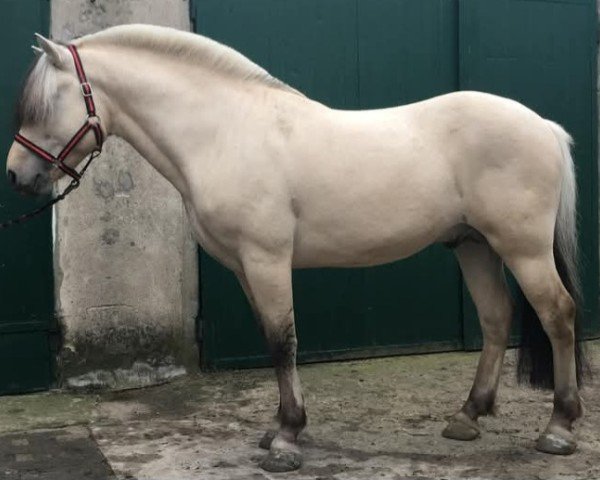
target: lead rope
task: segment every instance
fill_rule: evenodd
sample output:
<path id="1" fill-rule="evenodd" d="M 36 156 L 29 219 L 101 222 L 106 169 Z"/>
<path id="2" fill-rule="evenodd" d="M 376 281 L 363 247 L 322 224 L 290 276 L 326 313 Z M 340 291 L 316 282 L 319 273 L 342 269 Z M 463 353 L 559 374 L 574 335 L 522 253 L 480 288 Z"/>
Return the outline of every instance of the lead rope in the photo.
<path id="1" fill-rule="evenodd" d="M 79 182 L 72 180 L 65 190 L 50 201 L 42 206 L 28 213 L 19 216 L 13 219 L 0 223 L 0 229 L 4 229 L 14 225 L 22 224 L 30 219 L 35 217 L 39 215 L 51 207 L 55 204 L 64 199 L 68 194 L 79 186 Z"/>
<path id="2" fill-rule="evenodd" d="M 45 204 L 30 212 L 21 215 L 17 217 L 4 222 L 0 223 L 0 229 L 4 229 L 12 226 L 21 224 L 39 215 L 57 203 L 63 200 L 71 192 L 79 187 L 80 181 L 74 178 L 65 189 L 64 191 Z M 100 152 L 96 150 L 91 153 L 89 158 L 80 172 L 81 176 L 91 163 L 93 159 L 97 157 L 100 153 Z"/>

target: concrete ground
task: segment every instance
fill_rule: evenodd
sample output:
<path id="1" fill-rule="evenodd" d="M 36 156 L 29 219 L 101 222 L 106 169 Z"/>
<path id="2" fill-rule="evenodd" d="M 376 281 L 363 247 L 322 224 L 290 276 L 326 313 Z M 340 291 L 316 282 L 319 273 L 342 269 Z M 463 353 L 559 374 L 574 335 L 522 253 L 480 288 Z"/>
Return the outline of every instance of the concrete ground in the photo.
<path id="1" fill-rule="evenodd" d="M 278 404 L 275 381 L 270 369 L 201 374 L 153 388 L 98 394 L 47 393 L 0 398 L 0 480 L 73 480 L 128 479 L 151 480 L 254 480 L 275 479 L 314 480 L 491 479 L 600 479 L 600 384 L 598 380 L 582 390 L 586 411 L 584 419 L 578 422 L 579 450 L 571 457 L 554 457 L 534 451 L 534 440 L 549 418 L 552 406 L 552 394 L 515 386 L 513 353 L 509 354 L 501 384 L 497 416 L 482 419 L 483 437 L 473 442 L 457 442 L 441 438 L 445 417 L 457 410 L 469 390 L 478 353 L 450 353 L 301 366 L 310 425 L 300 438 L 306 460 L 300 472 L 270 475 L 255 466 L 264 453 L 256 447 Z M 588 345 L 597 365 L 600 358 L 600 341 Z"/>

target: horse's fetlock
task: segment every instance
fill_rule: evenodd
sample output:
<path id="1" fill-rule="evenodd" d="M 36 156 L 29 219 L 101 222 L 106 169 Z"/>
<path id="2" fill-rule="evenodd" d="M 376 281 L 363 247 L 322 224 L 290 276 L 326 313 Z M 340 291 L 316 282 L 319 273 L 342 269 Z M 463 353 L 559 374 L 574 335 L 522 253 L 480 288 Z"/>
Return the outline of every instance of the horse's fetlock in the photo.
<path id="1" fill-rule="evenodd" d="M 578 392 L 569 390 L 564 392 L 558 391 L 555 393 L 554 400 L 554 409 L 555 413 L 568 420 L 573 421 L 582 416 L 583 411 L 581 401 Z"/>
<path id="2" fill-rule="evenodd" d="M 467 401 L 462 410 L 471 418 L 474 419 L 481 415 L 487 415 L 495 413 L 494 412 L 496 392 L 493 390 L 471 390 Z"/>
<path id="3" fill-rule="evenodd" d="M 280 411 L 280 416 L 281 426 L 289 429 L 293 431 L 297 434 L 306 426 L 307 420 L 306 411 L 304 406 L 297 405 Z"/>

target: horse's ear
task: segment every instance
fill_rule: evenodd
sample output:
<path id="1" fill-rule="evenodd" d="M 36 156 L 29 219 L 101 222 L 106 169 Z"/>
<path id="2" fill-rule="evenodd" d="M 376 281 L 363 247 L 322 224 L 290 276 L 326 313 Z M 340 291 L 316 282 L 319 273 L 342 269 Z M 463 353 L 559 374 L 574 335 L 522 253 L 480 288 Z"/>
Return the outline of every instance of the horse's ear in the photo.
<path id="1" fill-rule="evenodd" d="M 58 68 L 62 68 L 66 64 L 65 61 L 67 58 L 66 53 L 66 49 L 60 45 L 55 43 L 41 35 L 37 33 L 35 35 L 38 44 L 42 51 L 47 54 L 50 61 L 54 66 Z"/>
<path id="2" fill-rule="evenodd" d="M 32 45 L 31 47 L 35 55 L 39 57 L 40 56 L 45 52 L 40 48 L 36 46 Z"/>

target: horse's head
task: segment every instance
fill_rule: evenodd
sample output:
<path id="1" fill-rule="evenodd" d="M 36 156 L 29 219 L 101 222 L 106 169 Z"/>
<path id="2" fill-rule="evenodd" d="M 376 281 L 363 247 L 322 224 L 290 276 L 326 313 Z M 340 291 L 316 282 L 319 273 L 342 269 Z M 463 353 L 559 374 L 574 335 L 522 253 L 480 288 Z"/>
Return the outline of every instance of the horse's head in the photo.
<path id="1" fill-rule="evenodd" d="M 94 154 L 100 150 L 104 136 L 97 114 L 91 88 L 86 78 L 77 51 L 74 47 L 61 45 L 37 35 L 39 47 L 33 47 L 38 57 L 35 61 L 26 80 L 18 105 L 17 118 L 19 129 L 7 158 L 7 174 L 10 182 L 17 190 L 31 194 L 45 194 L 50 192 L 55 181 L 67 173 L 77 183 L 80 175 L 75 169 L 88 154 Z"/>

